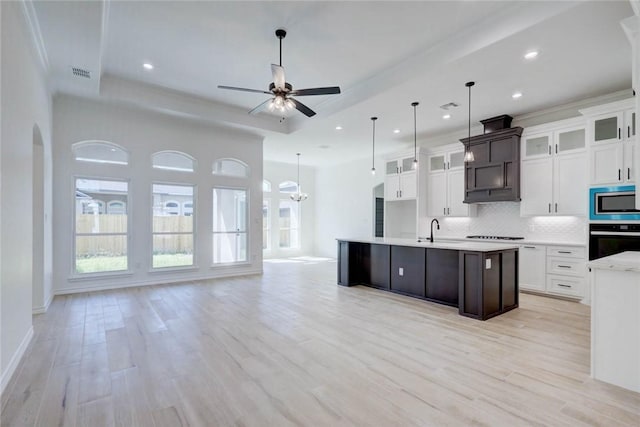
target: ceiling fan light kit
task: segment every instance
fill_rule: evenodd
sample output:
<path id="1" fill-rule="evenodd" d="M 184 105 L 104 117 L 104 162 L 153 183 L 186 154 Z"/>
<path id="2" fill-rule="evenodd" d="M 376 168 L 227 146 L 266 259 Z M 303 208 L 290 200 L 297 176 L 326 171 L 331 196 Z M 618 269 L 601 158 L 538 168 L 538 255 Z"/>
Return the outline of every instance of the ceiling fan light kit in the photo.
<path id="1" fill-rule="evenodd" d="M 316 113 L 310 108 L 294 98 L 292 96 L 305 96 L 322 95 L 341 94 L 339 86 L 313 88 L 294 90 L 292 85 L 286 81 L 283 67 L 282 66 L 282 40 L 286 35 L 285 29 L 276 29 L 275 34 L 279 41 L 279 65 L 271 64 L 273 81 L 268 85 L 269 91 L 221 85 L 217 87 L 221 89 L 268 94 L 274 96 L 263 102 L 253 109 L 249 111 L 249 114 L 255 114 L 267 109 L 270 111 L 276 110 L 281 113 L 296 109 L 308 117 L 313 117 Z"/>

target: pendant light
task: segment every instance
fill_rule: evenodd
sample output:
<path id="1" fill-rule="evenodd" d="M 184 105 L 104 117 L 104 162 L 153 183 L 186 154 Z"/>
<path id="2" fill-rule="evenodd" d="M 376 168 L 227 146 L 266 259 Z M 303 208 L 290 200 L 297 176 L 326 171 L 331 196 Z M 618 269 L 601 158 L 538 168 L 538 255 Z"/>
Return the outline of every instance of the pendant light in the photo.
<path id="1" fill-rule="evenodd" d="M 470 148 L 470 141 L 471 134 L 470 136 L 471 113 L 471 87 L 475 85 L 475 82 L 471 81 L 465 84 L 466 87 L 468 87 L 469 94 L 468 109 L 469 113 L 468 114 L 468 139 L 465 147 L 464 162 L 468 163 L 474 161 L 474 155 Z"/>
<path id="2" fill-rule="evenodd" d="M 301 191 L 300 182 L 300 165 L 299 161 L 300 157 L 300 153 L 297 153 L 297 193 L 293 194 L 290 195 L 291 200 L 295 201 L 296 202 L 300 202 L 305 200 L 309 197 L 306 193 L 302 193 Z"/>
<path id="3" fill-rule="evenodd" d="M 416 108 L 419 104 L 419 102 L 414 102 L 410 105 L 413 107 L 414 113 L 414 159 L 412 167 L 412 169 L 417 169 L 418 164 L 417 153 L 417 138 L 416 117 Z"/>
<path id="4" fill-rule="evenodd" d="M 372 147 L 372 162 L 371 175 L 375 175 L 376 172 L 375 167 L 375 121 L 379 118 L 375 117 L 371 117 L 373 130 Z"/>

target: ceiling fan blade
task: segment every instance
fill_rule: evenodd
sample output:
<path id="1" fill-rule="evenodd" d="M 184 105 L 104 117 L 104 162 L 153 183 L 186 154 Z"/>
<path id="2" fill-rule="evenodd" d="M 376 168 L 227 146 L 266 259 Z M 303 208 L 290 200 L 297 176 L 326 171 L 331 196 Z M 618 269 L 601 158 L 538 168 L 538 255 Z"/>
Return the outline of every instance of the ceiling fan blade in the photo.
<path id="1" fill-rule="evenodd" d="M 306 115 L 307 117 L 311 117 L 315 115 L 316 113 L 308 107 L 300 102 L 293 98 L 287 98 L 289 99 L 295 104 L 295 108 L 299 111 Z"/>
<path id="2" fill-rule="evenodd" d="M 271 68 L 273 77 L 273 82 L 276 89 L 278 89 L 282 90 L 285 88 L 285 84 L 286 80 L 285 79 L 284 68 L 281 66 L 275 64 L 271 64 Z"/>
<path id="3" fill-rule="evenodd" d="M 257 93 L 272 94 L 272 93 L 268 91 L 252 89 L 236 87 L 218 85 L 218 88 L 223 89 L 231 90 L 248 92 Z"/>
<path id="4" fill-rule="evenodd" d="M 270 98 L 268 99 L 257 106 L 247 113 L 253 115 L 254 115 L 262 111 L 268 107 L 268 106 L 272 101 L 272 99 Z"/>
<path id="5" fill-rule="evenodd" d="M 290 92 L 290 95 L 301 96 L 317 95 L 321 95 L 340 94 L 341 92 L 338 86 L 332 87 L 325 87 L 317 88 L 301 89 Z"/>

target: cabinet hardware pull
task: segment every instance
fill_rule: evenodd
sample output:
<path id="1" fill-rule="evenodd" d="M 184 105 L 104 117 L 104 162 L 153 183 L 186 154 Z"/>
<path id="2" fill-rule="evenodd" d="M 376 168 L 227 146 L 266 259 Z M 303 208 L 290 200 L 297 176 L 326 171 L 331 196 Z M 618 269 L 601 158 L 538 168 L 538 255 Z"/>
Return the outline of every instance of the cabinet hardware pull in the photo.
<path id="1" fill-rule="evenodd" d="M 558 210 L 558 203 L 555 203 L 555 211 L 557 214 Z"/>
<path id="2" fill-rule="evenodd" d="M 628 137 L 629 139 L 631 135 L 630 128 L 631 130 L 631 126 L 629 126 L 627 127 L 628 131 L 627 134 L 628 132 Z"/>
<path id="3" fill-rule="evenodd" d="M 551 147 L 552 146 L 548 145 L 548 154 L 551 155 Z"/>
<path id="4" fill-rule="evenodd" d="M 551 213 L 551 203 L 549 203 L 548 206 L 548 212 Z"/>
<path id="5" fill-rule="evenodd" d="M 399 191 L 400 197 L 402 197 L 402 190 Z"/>
<path id="6" fill-rule="evenodd" d="M 621 169 L 618 169 L 618 179 L 620 182 L 621 178 Z"/>
<path id="7" fill-rule="evenodd" d="M 621 128 L 618 128 L 618 139 L 621 139 Z"/>
<path id="8" fill-rule="evenodd" d="M 630 180 L 630 168 L 628 168 L 627 171 L 627 179 Z"/>
<path id="9" fill-rule="evenodd" d="M 443 208 L 443 215 L 446 215 L 446 208 Z"/>
<path id="10" fill-rule="evenodd" d="M 399 197 L 399 192 L 397 189 L 396 193 L 396 197 Z"/>
<path id="11" fill-rule="evenodd" d="M 571 285 L 561 284 L 557 284 L 557 286 L 566 288 L 570 288 L 572 287 Z"/>
<path id="12" fill-rule="evenodd" d="M 450 162 L 447 162 L 447 169 L 450 169 Z"/>
<path id="13" fill-rule="evenodd" d="M 573 267 L 565 265 L 564 265 L 558 265 L 559 268 L 569 268 L 569 269 Z"/>
<path id="14" fill-rule="evenodd" d="M 558 253 L 565 254 L 572 254 L 572 251 L 564 251 L 560 250 L 559 252 L 558 250 Z"/>
<path id="15" fill-rule="evenodd" d="M 450 208 L 447 208 L 447 214 L 450 215 Z"/>
<path id="16" fill-rule="evenodd" d="M 524 246 L 524 248 L 529 249 L 534 249 L 537 247 L 533 246 Z"/>
<path id="17" fill-rule="evenodd" d="M 558 151 L 558 146 L 556 143 L 555 148 L 555 152 L 557 155 Z"/>

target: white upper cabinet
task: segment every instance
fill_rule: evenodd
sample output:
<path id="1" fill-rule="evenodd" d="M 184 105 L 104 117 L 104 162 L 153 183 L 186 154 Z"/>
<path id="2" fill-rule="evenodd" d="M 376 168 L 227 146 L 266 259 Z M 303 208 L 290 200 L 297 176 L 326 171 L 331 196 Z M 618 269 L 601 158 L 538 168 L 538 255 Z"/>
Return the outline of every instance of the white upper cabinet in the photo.
<path id="1" fill-rule="evenodd" d="M 569 120 L 538 127 L 539 132 L 534 128 L 527 129 L 528 134 L 522 137 L 521 188 L 521 216 L 566 215 L 586 216 L 587 212 L 587 197 L 588 187 L 586 137 L 586 129 L 584 125 L 575 124 L 576 120 Z"/>
<path id="2" fill-rule="evenodd" d="M 476 206 L 463 203 L 465 190 L 464 181 L 464 147 L 460 144 L 452 144 L 440 151 L 428 155 L 429 173 L 427 177 L 428 182 L 427 189 L 427 216 L 434 217 L 450 216 L 455 217 L 467 217 L 476 215 Z"/>
<path id="3" fill-rule="evenodd" d="M 633 100 L 625 100 L 580 111 L 588 117 L 590 134 L 589 139 L 590 143 L 589 178 L 590 184 L 594 186 L 628 184 L 634 183 L 634 170 L 636 166 L 634 160 L 634 147 L 636 136 L 636 113 L 633 107 Z"/>
<path id="4" fill-rule="evenodd" d="M 395 157 L 393 157 L 386 161 L 385 166 L 385 201 L 413 199 L 417 198 L 417 172 L 414 168 L 414 154 Z"/>

